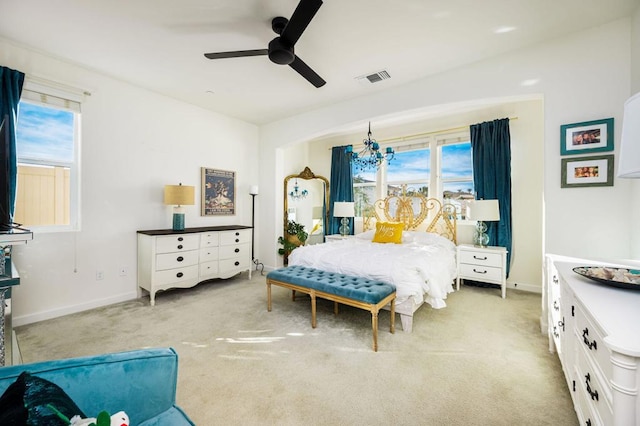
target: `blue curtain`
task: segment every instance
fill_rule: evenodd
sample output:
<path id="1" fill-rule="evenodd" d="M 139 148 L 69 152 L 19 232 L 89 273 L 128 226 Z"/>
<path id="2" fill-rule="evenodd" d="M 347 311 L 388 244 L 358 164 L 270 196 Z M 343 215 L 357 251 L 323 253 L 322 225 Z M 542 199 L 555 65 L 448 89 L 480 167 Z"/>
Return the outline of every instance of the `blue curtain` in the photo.
<path id="1" fill-rule="evenodd" d="M 0 223 L 1 226 L 10 228 L 13 223 L 16 195 L 17 171 L 16 132 L 18 105 L 25 77 L 24 73 L 6 67 L 0 66 L 0 121 L 5 120 L 4 127 L 4 131 L 8 133 L 9 146 L 6 153 L 3 148 L 0 160 L 2 167 L 2 180 L 8 179 L 6 183 L 7 187 L 3 187 L 1 193 L 7 192 L 7 196 L 0 201 L 0 209 L 8 209 L 8 216 L 6 211 L 2 212 L 3 220 L 8 219 L 8 223 Z M 4 139 L 0 143 L 5 143 Z M 0 184 L 5 185 L 4 182 Z"/>
<path id="2" fill-rule="evenodd" d="M 472 154 L 474 187 L 477 194 L 477 199 L 497 199 L 499 203 L 500 217 L 500 222 L 487 222 L 487 233 L 489 237 L 489 245 L 505 247 L 508 251 L 507 258 L 507 277 L 509 273 L 512 250 L 511 180 L 511 156 L 510 143 L 509 120 L 505 118 L 470 126 Z"/>
<path id="3" fill-rule="evenodd" d="M 352 169 L 351 165 L 350 158 L 345 152 L 346 146 L 332 147 L 332 156 L 330 182 L 329 207 L 329 214 L 327 231 L 327 235 L 338 234 L 340 225 L 341 218 L 333 218 L 333 208 L 334 202 L 354 202 Z M 349 226 L 352 235 L 354 230 L 353 221 L 351 217 Z"/>

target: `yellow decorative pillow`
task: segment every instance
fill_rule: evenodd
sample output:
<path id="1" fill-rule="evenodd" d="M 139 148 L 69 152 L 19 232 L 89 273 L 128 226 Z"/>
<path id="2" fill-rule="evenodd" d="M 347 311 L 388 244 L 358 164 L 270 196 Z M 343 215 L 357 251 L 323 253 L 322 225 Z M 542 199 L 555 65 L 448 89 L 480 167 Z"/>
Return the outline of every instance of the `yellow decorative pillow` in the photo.
<path id="1" fill-rule="evenodd" d="M 402 244 L 402 233 L 404 224 L 399 222 L 376 222 L 376 231 L 373 238 L 372 242 L 383 243 L 391 243 Z"/>

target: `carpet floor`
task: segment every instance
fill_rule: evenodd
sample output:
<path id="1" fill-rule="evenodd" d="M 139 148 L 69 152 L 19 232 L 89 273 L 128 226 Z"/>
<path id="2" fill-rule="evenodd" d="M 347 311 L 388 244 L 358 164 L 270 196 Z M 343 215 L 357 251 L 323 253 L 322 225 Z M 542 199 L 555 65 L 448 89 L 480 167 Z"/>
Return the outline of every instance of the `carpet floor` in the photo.
<path id="1" fill-rule="evenodd" d="M 508 289 L 506 300 L 499 297 L 499 289 L 465 286 L 448 296 L 446 309 L 435 310 L 427 305 L 416 311 L 412 333 L 404 333 L 397 317 L 395 334 L 389 333 L 389 311 L 379 314 L 379 352 L 372 352 L 371 315 L 365 311 L 341 305 L 340 315 L 333 316 L 333 302 L 318 300 L 318 328 L 310 327 L 310 301 L 303 296 L 292 303 L 288 290 L 273 287 L 273 312 L 267 312 L 265 277 L 257 273 L 248 281 L 245 273 L 233 279 L 208 281 L 190 289 L 171 290 L 157 294 L 155 307 L 150 306 L 148 297 L 19 327 L 15 331 L 24 363 L 152 347 L 174 347 L 180 356 L 177 402 L 198 425 L 445 425 L 578 425 L 577 419 L 557 355 L 549 353 L 547 337 L 540 332 L 541 295 Z"/>

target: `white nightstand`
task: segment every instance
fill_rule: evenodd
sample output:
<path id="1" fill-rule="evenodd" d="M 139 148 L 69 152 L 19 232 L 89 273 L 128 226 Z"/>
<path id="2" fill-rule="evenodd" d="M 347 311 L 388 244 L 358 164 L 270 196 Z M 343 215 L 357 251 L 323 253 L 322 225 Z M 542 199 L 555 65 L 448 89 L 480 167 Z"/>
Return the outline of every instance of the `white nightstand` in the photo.
<path id="1" fill-rule="evenodd" d="M 457 270 L 456 289 L 459 290 L 461 279 L 469 279 L 489 283 L 498 284 L 501 286 L 502 298 L 506 298 L 506 266 L 507 250 L 503 247 L 496 247 L 492 246 L 484 247 L 480 247 L 466 244 L 462 244 L 457 246 Z"/>
<path id="2" fill-rule="evenodd" d="M 326 235 L 325 238 L 326 242 L 336 241 L 353 238 L 356 236 L 352 235 L 349 235 L 343 236 L 339 234 L 334 234 L 332 235 Z"/>

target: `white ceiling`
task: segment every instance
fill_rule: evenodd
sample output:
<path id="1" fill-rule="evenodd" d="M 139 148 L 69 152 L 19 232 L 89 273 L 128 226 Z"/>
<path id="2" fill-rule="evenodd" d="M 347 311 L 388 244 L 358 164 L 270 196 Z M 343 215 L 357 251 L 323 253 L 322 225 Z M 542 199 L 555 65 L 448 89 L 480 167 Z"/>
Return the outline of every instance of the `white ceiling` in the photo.
<path id="1" fill-rule="evenodd" d="M 290 17 L 297 5 L 297 0 L 0 0 L 0 37 L 166 95 L 252 123 L 263 124 L 344 100 L 372 93 L 493 56 L 629 16 L 638 5 L 636 0 L 326 0 L 296 45 L 296 54 L 328 82 L 323 88 L 315 88 L 289 67 L 271 63 L 266 56 L 211 60 L 204 58 L 203 53 L 236 50 L 263 49 L 277 35 L 271 31 L 271 19 L 276 16 Z M 354 78 L 386 69 L 392 78 L 376 84 L 362 84 Z M 513 32 L 495 33 L 498 28 L 513 27 Z"/>

